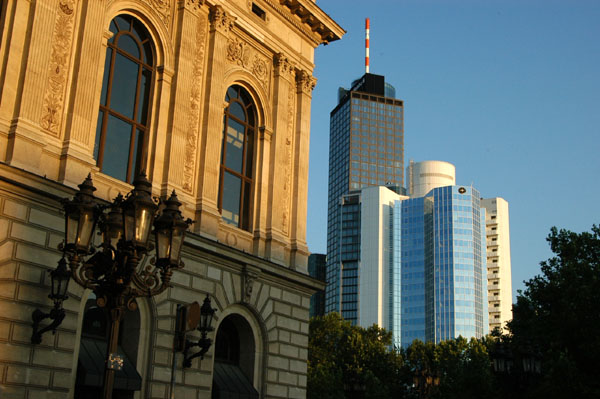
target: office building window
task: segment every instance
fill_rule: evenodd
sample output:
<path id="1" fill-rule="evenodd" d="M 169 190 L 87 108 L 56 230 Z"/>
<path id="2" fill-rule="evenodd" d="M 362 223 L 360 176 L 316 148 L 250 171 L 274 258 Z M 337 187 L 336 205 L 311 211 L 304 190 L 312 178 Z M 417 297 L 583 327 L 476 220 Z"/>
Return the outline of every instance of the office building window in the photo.
<path id="1" fill-rule="evenodd" d="M 225 110 L 219 186 L 219 207 L 224 221 L 246 230 L 250 230 L 250 211 L 253 180 L 253 160 L 254 144 L 257 120 L 256 113 L 256 108 L 252 99 L 247 91 L 240 86 L 234 85 L 228 89 L 225 99 L 227 106 Z"/>

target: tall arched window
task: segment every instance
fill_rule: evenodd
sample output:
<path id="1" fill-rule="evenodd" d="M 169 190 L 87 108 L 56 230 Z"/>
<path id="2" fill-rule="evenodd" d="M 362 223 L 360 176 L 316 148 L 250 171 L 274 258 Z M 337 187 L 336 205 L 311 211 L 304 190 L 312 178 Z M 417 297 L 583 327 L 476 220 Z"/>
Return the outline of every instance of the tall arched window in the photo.
<path id="1" fill-rule="evenodd" d="M 240 86 L 235 85 L 228 88 L 225 100 L 228 104 L 225 110 L 224 119 L 223 139 L 219 189 L 219 208 L 225 221 L 245 230 L 250 230 L 250 207 L 253 178 L 253 157 L 257 118 L 256 113 L 256 108 L 248 92 Z"/>
<path id="2" fill-rule="evenodd" d="M 148 132 L 149 110 L 155 64 L 154 47 L 147 29 L 139 21 L 128 15 L 119 15 L 111 21 L 110 30 L 114 35 L 108 42 L 106 57 L 94 151 L 94 157 L 102 172 L 121 180 L 131 183 L 140 169 L 140 163 L 144 161 L 145 155 L 146 137 Z"/>

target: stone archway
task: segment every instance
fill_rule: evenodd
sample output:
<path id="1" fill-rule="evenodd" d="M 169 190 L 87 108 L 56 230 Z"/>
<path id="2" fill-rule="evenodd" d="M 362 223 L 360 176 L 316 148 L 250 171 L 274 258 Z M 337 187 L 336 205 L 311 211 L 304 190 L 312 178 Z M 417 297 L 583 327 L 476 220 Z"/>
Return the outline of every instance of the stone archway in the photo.
<path id="1" fill-rule="evenodd" d="M 212 395 L 212 399 L 227 399 L 232 398 L 251 399 L 258 398 L 259 394 L 253 385 L 256 348 L 256 344 L 251 326 L 245 318 L 238 314 L 230 314 L 220 323 L 215 336 L 214 369 Z"/>

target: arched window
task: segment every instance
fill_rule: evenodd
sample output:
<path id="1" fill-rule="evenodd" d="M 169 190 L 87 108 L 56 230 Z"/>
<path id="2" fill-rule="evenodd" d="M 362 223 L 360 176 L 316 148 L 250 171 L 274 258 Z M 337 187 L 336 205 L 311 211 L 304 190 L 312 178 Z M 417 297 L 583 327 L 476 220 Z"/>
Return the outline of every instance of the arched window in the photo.
<path id="1" fill-rule="evenodd" d="M 245 230 L 250 230 L 250 206 L 253 181 L 253 162 L 254 142 L 256 135 L 256 108 L 248 92 L 240 86 L 235 85 L 228 88 L 225 100 L 227 104 L 224 115 L 224 124 L 219 189 L 219 208 L 225 221 Z"/>
<path id="2" fill-rule="evenodd" d="M 251 327 L 247 320 L 235 313 L 224 318 L 217 330 L 215 342 L 213 382 L 211 399 L 238 398 L 256 399 L 260 396 L 253 385 L 255 353 L 255 343 Z"/>
<path id="3" fill-rule="evenodd" d="M 118 179 L 131 183 L 138 172 L 145 157 L 146 138 L 148 131 L 149 112 L 155 64 L 154 47 L 147 29 L 137 20 L 128 15 L 119 15 L 111 21 L 110 30 L 113 34 L 112 38 L 108 41 L 94 151 L 94 157 L 102 172 Z"/>

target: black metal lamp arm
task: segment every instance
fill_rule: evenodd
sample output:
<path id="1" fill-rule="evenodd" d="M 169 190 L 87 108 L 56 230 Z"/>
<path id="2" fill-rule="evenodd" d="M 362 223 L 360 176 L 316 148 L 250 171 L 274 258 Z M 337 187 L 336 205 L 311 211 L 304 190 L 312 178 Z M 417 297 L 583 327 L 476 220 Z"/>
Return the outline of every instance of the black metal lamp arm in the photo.
<path id="1" fill-rule="evenodd" d="M 48 331 L 52 330 L 53 334 L 55 334 L 57 328 L 62 322 L 65 317 L 65 310 L 61 307 L 61 303 L 58 301 L 49 313 L 45 313 L 36 308 L 32 315 L 33 325 L 33 333 L 31 339 L 32 344 L 40 344 L 42 340 L 42 334 Z M 54 321 L 50 324 L 43 328 L 38 330 L 40 322 L 48 318 Z"/>
<path id="2" fill-rule="evenodd" d="M 183 368 L 191 367 L 191 363 L 193 358 L 199 357 L 203 360 L 203 357 L 209 349 L 212 344 L 212 340 L 206 337 L 206 332 L 203 332 L 202 337 L 196 342 L 191 341 L 186 339 L 186 341 L 183 353 L 184 358 L 183 363 Z M 201 350 L 197 352 L 188 356 L 188 352 L 191 348 L 197 346 Z"/>

